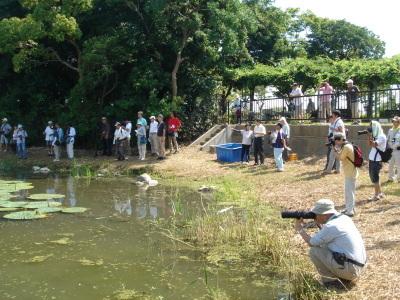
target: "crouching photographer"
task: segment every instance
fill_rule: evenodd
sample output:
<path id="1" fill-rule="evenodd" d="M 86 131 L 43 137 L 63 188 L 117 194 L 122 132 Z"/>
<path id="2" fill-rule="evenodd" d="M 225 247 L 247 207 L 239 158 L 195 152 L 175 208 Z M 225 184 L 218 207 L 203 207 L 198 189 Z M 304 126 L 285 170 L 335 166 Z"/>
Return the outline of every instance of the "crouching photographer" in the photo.
<path id="1" fill-rule="evenodd" d="M 365 247 L 360 233 L 353 222 L 351 218 L 336 211 L 334 204 L 331 200 L 326 199 L 322 199 L 317 201 L 311 212 L 315 214 L 315 221 L 321 229 L 315 235 L 311 236 L 305 231 L 303 219 L 296 219 L 295 228 L 307 244 L 311 247 L 309 252 L 310 258 L 321 276 L 323 284 L 327 287 L 335 287 L 339 288 L 344 287 L 343 283 L 349 283 L 355 281 L 361 274 L 367 260 Z"/>

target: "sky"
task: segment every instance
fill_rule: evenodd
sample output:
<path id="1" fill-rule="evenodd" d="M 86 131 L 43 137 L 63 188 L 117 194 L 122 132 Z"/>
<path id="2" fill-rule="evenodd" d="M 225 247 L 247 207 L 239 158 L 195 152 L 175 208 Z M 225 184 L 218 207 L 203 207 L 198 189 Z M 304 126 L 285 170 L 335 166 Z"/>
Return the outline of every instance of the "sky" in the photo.
<path id="1" fill-rule="evenodd" d="M 386 56 L 390 57 L 396 54 L 400 54 L 400 36 L 398 33 L 398 23 L 400 20 L 400 1 L 396 0 L 382 0 L 378 1 L 374 0 L 275 0 L 275 5 L 284 9 L 291 7 L 298 7 L 303 11 L 310 10 L 318 16 L 333 19 L 343 19 L 356 25 L 366 27 L 380 37 L 386 44 Z"/>

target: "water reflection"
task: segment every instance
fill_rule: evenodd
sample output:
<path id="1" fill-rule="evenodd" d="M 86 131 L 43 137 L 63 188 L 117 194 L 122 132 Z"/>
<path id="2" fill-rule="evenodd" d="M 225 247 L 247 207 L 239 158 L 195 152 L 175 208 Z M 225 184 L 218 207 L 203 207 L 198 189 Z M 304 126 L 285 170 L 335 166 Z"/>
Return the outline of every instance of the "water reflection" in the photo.
<path id="1" fill-rule="evenodd" d="M 132 214 L 132 209 L 131 200 L 129 199 L 125 201 L 122 201 L 114 200 L 114 209 L 122 216 L 131 216 Z"/>
<path id="2" fill-rule="evenodd" d="M 72 207 L 76 206 L 77 202 L 77 200 L 75 196 L 75 181 L 73 177 L 71 176 L 70 175 L 67 179 L 67 199 L 69 203 L 70 206 Z"/>

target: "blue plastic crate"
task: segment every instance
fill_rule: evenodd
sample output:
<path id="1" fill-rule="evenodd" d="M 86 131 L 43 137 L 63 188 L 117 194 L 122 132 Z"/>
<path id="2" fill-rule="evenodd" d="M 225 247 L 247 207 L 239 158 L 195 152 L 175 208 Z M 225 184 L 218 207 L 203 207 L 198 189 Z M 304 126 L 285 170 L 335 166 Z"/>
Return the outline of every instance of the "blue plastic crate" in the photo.
<path id="1" fill-rule="evenodd" d="M 241 160 L 241 153 L 242 145 L 238 143 L 228 143 L 226 144 L 217 145 L 216 147 L 217 159 L 218 161 L 227 162 L 240 162 Z"/>

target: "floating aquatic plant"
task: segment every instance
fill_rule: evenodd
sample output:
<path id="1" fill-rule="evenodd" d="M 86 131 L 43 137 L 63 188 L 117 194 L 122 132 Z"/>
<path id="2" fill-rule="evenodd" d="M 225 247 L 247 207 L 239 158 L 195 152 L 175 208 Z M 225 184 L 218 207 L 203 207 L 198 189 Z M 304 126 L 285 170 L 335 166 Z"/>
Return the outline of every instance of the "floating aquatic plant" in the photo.
<path id="1" fill-rule="evenodd" d="M 45 200 L 56 199 L 60 199 L 65 197 L 65 195 L 59 194 L 33 194 L 29 196 L 28 199 L 33 200 Z"/>
<path id="2" fill-rule="evenodd" d="M 88 210 L 86 209 L 88 208 L 80 207 L 69 207 L 67 208 L 63 208 L 62 211 L 64 213 L 82 213 Z"/>
<path id="3" fill-rule="evenodd" d="M 39 212 L 33 211 L 18 211 L 20 212 L 15 212 L 8 214 L 4 215 L 3 217 L 7 219 L 16 220 L 26 220 L 41 219 L 47 217 L 47 215 L 38 213 Z"/>

